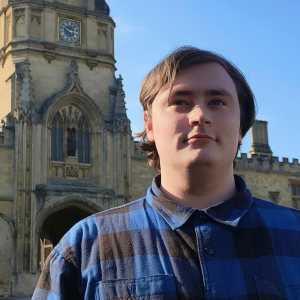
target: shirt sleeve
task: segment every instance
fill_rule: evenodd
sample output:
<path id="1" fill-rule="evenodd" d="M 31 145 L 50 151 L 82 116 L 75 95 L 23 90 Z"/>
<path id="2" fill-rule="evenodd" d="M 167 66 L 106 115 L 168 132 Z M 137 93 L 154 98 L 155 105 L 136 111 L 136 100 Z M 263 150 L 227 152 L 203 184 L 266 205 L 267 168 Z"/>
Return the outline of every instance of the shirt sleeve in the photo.
<path id="1" fill-rule="evenodd" d="M 33 295 L 32 300 L 71 300 L 81 300 L 82 298 L 79 293 L 78 278 L 78 271 L 75 265 L 71 262 L 66 260 L 64 256 L 55 249 L 51 253 L 46 260 L 41 274 L 36 288 Z"/>

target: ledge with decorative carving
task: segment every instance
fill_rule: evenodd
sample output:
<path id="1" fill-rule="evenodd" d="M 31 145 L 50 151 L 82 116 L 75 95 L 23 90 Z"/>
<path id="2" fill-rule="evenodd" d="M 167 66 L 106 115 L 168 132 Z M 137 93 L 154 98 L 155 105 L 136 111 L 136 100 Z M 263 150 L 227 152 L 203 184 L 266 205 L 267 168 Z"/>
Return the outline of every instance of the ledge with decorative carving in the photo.
<path id="1" fill-rule="evenodd" d="M 115 65 L 116 61 L 112 55 L 106 51 L 102 50 L 94 50 L 92 56 L 87 54 L 87 50 L 80 46 L 75 46 L 71 47 L 60 42 L 56 43 L 47 43 L 43 42 L 39 39 L 30 38 L 28 39 L 23 38 L 23 39 L 14 40 L 8 43 L 4 47 L 0 49 L 0 64 L 4 65 L 7 56 L 11 53 L 21 52 L 26 51 L 26 52 L 31 51 L 41 53 L 48 61 L 51 55 L 55 57 L 52 60 L 56 57 L 65 57 L 86 60 L 88 59 L 89 64 L 107 64 L 111 66 L 115 69 Z"/>
<path id="2" fill-rule="evenodd" d="M 89 164 L 82 164 L 74 162 L 74 163 L 57 162 L 51 161 L 51 177 L 54 178 L 65 178 L 85 180 L 91 180 L 91 165 Z"/>

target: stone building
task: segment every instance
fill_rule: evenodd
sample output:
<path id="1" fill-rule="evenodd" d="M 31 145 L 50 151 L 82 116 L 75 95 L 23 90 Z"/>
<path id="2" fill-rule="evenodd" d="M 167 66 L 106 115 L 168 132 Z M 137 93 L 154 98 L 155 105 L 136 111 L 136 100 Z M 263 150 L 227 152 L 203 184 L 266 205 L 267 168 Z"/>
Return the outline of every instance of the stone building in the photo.
<path id="1" fill-rule="evenodd" d="M 28 294 L 32 293 L 45 258 L 51 249 L 68 229 L 81 219 L 96 212 L 120 205 L 137 198 L 149 183 L 154 172 L 147 165 L 137 145 L 133 142 L 129 119 L 127 118 L 121 77 L 115 79 L 114 38 L 115 23 L 109 15 L 109 8 L 104 0 L 34 0 L 1 0 L 0 5 L 0 118 L 2 122 L 0 132 L 0 295 L 9 294 L 12 287 L 13 294 Z M 134 187 L 131 182 L 138 182 Z"/>
<path id="2" fill-rule="evenodd" d="M 35 286 L 45 259 L 55 244 L 72 225 L 89 215 L 142 197 L 156 172 L 148 167 L 146 157 L 139 149 L 138 143 L 133 141 L 130 124 L 126 114 L 122 77 L 115 78 L 114 39 L 114 22 L 109 13 L 109 8 L 104 0 L 0 0 L 0 121 L 0 234 L 0 295 L 11 294 L 31 294 Z M 258 121 L 252 131 L 253 139 L 249 159 L 245 153 L 237 159 L 236 173 L 242 175 L 256 195 L 288 206 L 300 207 L 300 169 L 297 159 L 290 164 L 286 158 L 281 162 L 273 156 L 268 143 L 266 122 Z"/>
<path id="3" fill-rule="evenodd" d="M 257 120 L 251 128 L 251 136 L 252 144 L 249 153 L 249 159 L 246 153 L 241 153 L 241 156 L 236 159 L 235 173 L 242 176 L 245 180 L 248 187 L 256 197 L 270 200 L 282 205 L 295 208 L 300 210 L 300 167 L 298 159 L 294 159 L 290 163 L 288 158 L 284 158 L 280 162 L 278 157 L 274 156 L 270 148 L 268 140 L 267 122 Z"/>

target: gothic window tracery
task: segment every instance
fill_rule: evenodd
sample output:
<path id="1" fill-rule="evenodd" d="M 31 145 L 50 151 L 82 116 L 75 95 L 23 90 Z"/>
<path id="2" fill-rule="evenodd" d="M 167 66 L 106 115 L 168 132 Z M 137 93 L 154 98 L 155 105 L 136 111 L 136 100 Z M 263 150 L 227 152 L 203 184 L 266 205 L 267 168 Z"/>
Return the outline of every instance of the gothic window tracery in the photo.
<path id="1" fill-rule="evenodd" d="M 58 112 L 57 112 L 52 121 L 51 134 L 51 161 L 63 161 L 67 158 L 74 159 L 79 163 L 83 163 L 87 164 L 90 163 L 90 131 L 88 123 L 84 115 L 72 106 L 68 106 L 70 107 L 65 107 Z"/>

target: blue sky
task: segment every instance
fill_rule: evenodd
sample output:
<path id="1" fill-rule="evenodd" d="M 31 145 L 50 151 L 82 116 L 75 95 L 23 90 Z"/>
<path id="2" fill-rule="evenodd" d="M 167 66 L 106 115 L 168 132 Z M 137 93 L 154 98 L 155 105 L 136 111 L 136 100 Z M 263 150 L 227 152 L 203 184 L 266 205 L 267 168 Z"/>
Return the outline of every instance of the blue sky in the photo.
<path id="1" fill-rule="evenodd" d="M 139 86 L 146 73 L 174 48 L 184 45 L 190 45 L 218 52 L 232 61 L 244 74 L 255 94 L 258 106 L 258 119 L 268 121 L 269 143 L 274 156 L 288 157 L 291 162 L 293 158 L 300 158 L 300 141 L 299 137 L 300 117 L 300 1 L 296 0 L 279 1 L 275 0 L 253 0 L 249 1 L 235 0 L 158 0 L 147 1 L 143 0 L 106 0 L 111 10 L 111 16 L 116 23 L 115 36 L 115 54 L 117 70 L 116 75 L 122 74 L 126 100 L 127 113 L 132 125 L 133 132 L 141 130 L 143 126 L 142 119 L 142 109 L 139 103 L 138 96 Z M 243 140 L 242 152 L 248 152 L 251 144 L 249 133 Z"/>

